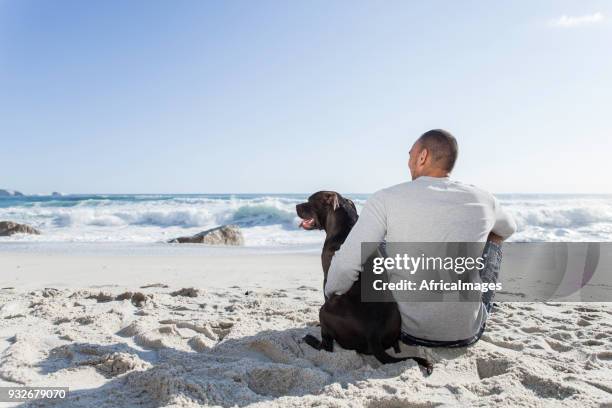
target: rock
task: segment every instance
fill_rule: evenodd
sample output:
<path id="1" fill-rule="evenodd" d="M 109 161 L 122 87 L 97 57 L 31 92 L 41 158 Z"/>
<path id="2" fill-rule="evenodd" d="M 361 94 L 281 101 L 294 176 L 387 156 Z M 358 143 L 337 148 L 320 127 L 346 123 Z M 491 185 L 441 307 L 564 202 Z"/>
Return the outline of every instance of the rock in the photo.
<path id="1" fill-rule="evenodd" d="M 147 301 L 147 297 L 142 293 L 141 292 L 137 292 L 132 295 L 131 300 L 132 304 L 137 307 L 143 307 L 146 301 Z"/>
<path id="2" fill-rule="evenodd" d="M 51 196 L 54 197 L 62 197 L 63 195 L 63 194 L 59 192 L 55 192 L 55 191 L 51 193 Z"/>
<path id="3" fill-rule="evenodd" d="M 226 225 L 204 231 L 195 235 L 188 237 L 181 237 L 170 240 L 169 243 L 199 243 L 211 245 L 223 245 L 240 246 L 244 245 L 244 240 L 241 232 L 238 226 L 234 225 Z"/>
<path id="4" fill-rule="evenodd" d="M 130 300 L 133 305 L 137 307 L 142 307 L 147 300 L 147 296 L 140 292 L 133 292 L 127 291 L 115 296 L 109 293 L 101 292 L 96 294 L 92 294 L 86 297 L 88 299 L 95 299 L 99 303 L 104 303 L 113 301 L 119 301 Z M 153 297 L 150 294 L 149 297 Z"/>
<path id="5" fill-rule="evenodd" d="M 18 191 L 10 190 L 0 189 L 0 197 L 22 197 L 25 195 L 24 194 Z"/>
<path id="6" fill-rule="evenodd" d="M 170 295 L 174 297 L 178 296 L 191 297 L 197 297 L 199 293 L 200 292 L 196 289 L 192 287 L 193 288 L 183 288 L 179 290 L 170 293 Z"/>
<path id="7" fill-rule="evenodd" d="M 115 300 L 119 301 L 128 300 L 132 299 L 133 293 L 128 291 L 126 292 L 125 292 L 116 296 L 115 299 Z"/>
<path id="8" fill-rule="evenodd" d="M 104 303 L 109 302 L 114 300 L 114 296 L 112 294 L 103 292 L 99 292 L 98 294 L 93 294 L 87 297 L 87 299 L 94 299 L 99 303 Z"/>
<path id="9" fill-rule="evenodd" d="M 55 297 L 59 295 L 60 293 L 60 291 L 58 289 L 54 288 L 44 288 L 44 289 L 41 294 L 42 294 L 43 297 L 47 298 L 51 297 Z"/>
<path id="10" fill-rule="evenodd" d="M 0 236 L 8 236 L 19 233 L 40 235 L 40 232 L 36 229 L 27 225 L 13 222 L 9 221 L 0 221 Z"/>

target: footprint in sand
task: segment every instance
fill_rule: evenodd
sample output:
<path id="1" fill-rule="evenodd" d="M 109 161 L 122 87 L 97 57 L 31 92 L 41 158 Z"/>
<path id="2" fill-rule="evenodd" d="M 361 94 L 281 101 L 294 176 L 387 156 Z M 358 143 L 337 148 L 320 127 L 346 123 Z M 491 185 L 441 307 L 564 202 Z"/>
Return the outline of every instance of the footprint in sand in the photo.
<path id="1" fill-rule="evenodd" d="M 578 312 L 588 312 L 586 313 L 598 312 L 599 310 L 592 308 L 584 306 L 579 306 L 574 308 L 574 310 Z"/>
<path id="2" fill-rule="evenodd" d="M 520 329 L 524 332 L 529 334 L 536 333 L 542 333 L 542 331 L 539 327 L 535 326 L 529 326 L 525 327 L 521 327 Z"/>
<path id="3" fill-rule="evenodd" d="M 120 352 L 114 352 L 116 353 L 106 354 L 101 357 L 79 363 L 80 366 L 94 366 L 98 372 L 108 378 L 114 377 L 136 369 L 142 370 L 150 367 L 152 365 L 140 359 L 137 355 Z"/>
<path id="4" fill-rule="evenodd" d="M 298 393 L 310 392 L 310 393 L 318 391 L 330 382 L 331 376 L 321 370 L 283 365 L 276 364 L 273 364 L 262 367 L 257 367 L 250 370 L 247 374 L 247 383 L 249 388 L 254 392 L 260 395 L 279 397 Z"/>
<path id="5" fill-rule="evenodd" d="M 601 318 L 601 316 L 597 314 L 582 314 L 581 317 L 585 320 L 590 321 L 597 320 Z"/>
<path id="6" fill-rule="evenodd" d="M 547 339 L 546 338 L 546 342 L 550 347 L 552 350 L 559 352 L 567 352 L 573 349 L 573 347 L 571 346 L 558 341 Z"/>
<path id="7" fill-rule="evenodd" d="M 200 352 L 207 351 L 211 349 L 215 346 L 217 342 L 202 334 L 199 334 L 189 339 L 188 344 L 194 351 Z"/>
<path id="8" fill-rule="evenodd" d="M 408 397 L 394 396 L 396 395 L 388 397 L 377 397 L 370 399 L 364 407 L 367 408 L 396 408 L 400 407 L 411 408 L 429 408 L 436 407 L 444 404 L 437 403 L 433 403 L 430 401 L 424 401 L 418 398 L 420 396 Z"/>
<path id="9" fill-rule="evenodd" d="M 583 319 L 585 318 L 580 318 L 576 323 L 578 326 L 585 327 L 592 325 L 592 323 L 587 320 Z"/>
<path id="10" fill-rule="evenodd" d="M 550 334 L 552 335 L 549 336 L 554 339 L 559 340 L 565 341 L 569 340 L 573 338 L 573 334 L 569 332 L 564 331 L 561 331 Z"/>
<path id="11" fill-rule="evenodd" d="M 523 372 L 520 379 L 521 384 L 526 388 L 530 390 L 540 398 L 562 399 L 566 399 L 579 392 L 576 388 L 563 385 L 550 378 L 546 378 L 526 372 Z"/>
<path id="12" fill-rule="evenodd" d="M 486 358 L 478 358 L 476 361 L 476 366 L 478 375 L 481 380 L 492 377 L 502 375 L 508 373 L 513 363 L 509 360 L 504 358 L 494 358 L 488 357 Z"/>
<path id="13" fill-rule="evenodd" d="M 493 338 L 486 334 L 482 336 L 481 340 L 495 345 L 499 347 L 505 348 L 516 351 L 521 351 L 524 349 L 524 345 L 520 343 L 510 340 Z"/>
<path id="14" fill-rule="evenodd" d="M 582 345 L 587 346 L 600 346 L 604 345 L 604 342 L 592 339 L 591 340 L 587 340 L 582 342 Z"/>
<path id="15" fill-rule="evenodd" d="M 601 352 L 596 355 L 598 359 L 608 361 L 612 361 L 612 352 L 608 351 L 603 351 L 605 352 Z"/>

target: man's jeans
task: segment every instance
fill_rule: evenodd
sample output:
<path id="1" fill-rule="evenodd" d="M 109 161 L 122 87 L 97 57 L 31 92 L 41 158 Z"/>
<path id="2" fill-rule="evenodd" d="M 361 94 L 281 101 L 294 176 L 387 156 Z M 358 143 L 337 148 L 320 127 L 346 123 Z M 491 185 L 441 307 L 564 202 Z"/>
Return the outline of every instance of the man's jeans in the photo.
<path id="1" fill-rule="evenodd" d="M 499 276 L 502 259 L 502 252 L 501 245 L 488 240 L 483 251 L 483 257 L 485 261 L 485 266 L 480 273 L 480 276 L 483 283 L 491 283 L 496 284 L 498 280 Z M 484 293 L 483 292 L 482 300 L 488 313 L 491 313 L 493 306 L 493 299 L 495 295 L 495 291 L 489 291 Z"/>
<path id="2" fill-rule="evenodd" d="M 408 345 L 432 347 L 462 347 L 470 345 L 478 341 L 484 332 L 486 323 L 486 318 L 492 312 L 493 304 L 493 299 L 495 295 L 495 291 L 487 291 L 482 294 L 482 302 L 487 313 L 478 333 L 472 337 L 467 339 L 452 341 L 436 341 L 417 338 L 401 332 L 401 341 Z M 483 257 L 485 262 L 485 266 L 480 272 L 480 276 L 483 283 L 497 283 L 501 266 L 502 256 L 501 245 L 488 240 L 483 251 Z"/>

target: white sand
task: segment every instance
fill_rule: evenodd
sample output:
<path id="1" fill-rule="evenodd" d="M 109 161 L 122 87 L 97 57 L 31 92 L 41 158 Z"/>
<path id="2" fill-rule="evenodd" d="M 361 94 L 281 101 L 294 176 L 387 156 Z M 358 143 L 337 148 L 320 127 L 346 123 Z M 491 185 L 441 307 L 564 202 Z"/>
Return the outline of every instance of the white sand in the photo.
<path id="1" fill-rule="evenodd" d="M 612 307 L 608 304 L 539 304 L 517 303 L 499 305 L 483 339 L 465 350 L 404 348 L 405 355 L 426 355 L 436 361 L 433 375 L 428 377 L 411 361 L 382 366 L 373 358 L 337 348 L 334 353 L 317 352 L 300 341 L 305 333 L 320 334 L 316 324 L 322 297 L 318 254 L 274 255 L 243 252 L 204 254 L 193 251 L 157 254 L 114 254 L 0 251 L 0 288 L 0 303 L 0 385 L 70 386 L 69 401 L 47 404 L 75 407 L 145 406 L 300 406 L 362 407 L 496 406 L 612 406 Z M 141 292 L 148 298 L 140 308 L 128 300 L 101 302 L 91 296 L 102 292 L 114 296 L 126 291 Z M 188 286 L 198 288 L 197 297 L 173 296 L 169 293 Z M 170 287 L 139 288 L 151 283 L 164 283 Z"/>

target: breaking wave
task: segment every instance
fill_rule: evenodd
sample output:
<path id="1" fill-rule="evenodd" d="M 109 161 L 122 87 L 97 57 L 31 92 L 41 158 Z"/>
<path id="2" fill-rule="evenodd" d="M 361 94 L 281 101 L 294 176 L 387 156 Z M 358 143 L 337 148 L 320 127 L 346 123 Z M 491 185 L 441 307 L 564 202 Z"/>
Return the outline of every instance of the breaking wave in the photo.
<path id="1" fill-rule="evenodd" d="M 44 200 L 41 196 L 0 204 L 0 218 L 29 224 L 44 232 L 40 237 L 22 236 L 10 238 L 14 240 L 157 242 L 174 236 L 194 233 L 223 224 L 236 224 L 242 227 L 247 245 L 264 245 L 269 246 L 319 242 L 320 234 L 310 233 L 297 229 L 298 219 L 295 213 L 295 205 L 305 200 L 307 196 L 227 196 L 69 196 Z"/>
<path id="2" fill-rule="evenodd" d="M 44 231 L 41 236 L 14 236 L 9 240 L 145 242 L 157 242 L 177 236 L 194 233 L 223 224 L 237 224 L 242 227 L 247 246 L 278 246 L 312 244 L 321 244 L 323 237 L 321 233 L 297 229 L 298 219 L 295 213 L 295 205 L 306 200 L 306 195 L 238 195 L 103 195 L 46 197 L 42 196 L 15 198 L 0 201 L 0 219 L 26 223 Z M 504 207 L 514 215 L 519 228 L 512 241 L 612 241 L 612 196 L 553 196 L 531 195 L 500 195 L 499 199 Z M 362 195 L 347 195 L 354 200 L 359 212 L 367 196 Z"/>
<path id="3" fill-rule="evenodd" d="M 564 196 L 560 197 L 552 196 L 521 196 L 517 198 L 501 196 L 501 203 L 514 217 L 517 223 L 518 231 L 512 238 L 513 241 L 587 241 L 591 240 L 600 241 L 612 241 L 612 196 Z"/>

